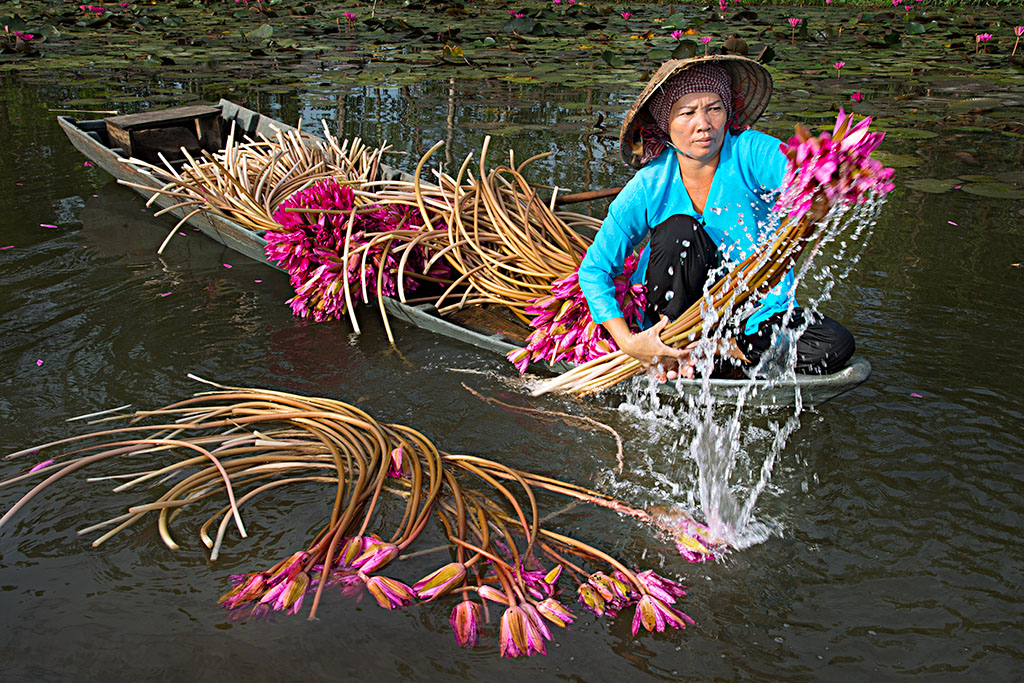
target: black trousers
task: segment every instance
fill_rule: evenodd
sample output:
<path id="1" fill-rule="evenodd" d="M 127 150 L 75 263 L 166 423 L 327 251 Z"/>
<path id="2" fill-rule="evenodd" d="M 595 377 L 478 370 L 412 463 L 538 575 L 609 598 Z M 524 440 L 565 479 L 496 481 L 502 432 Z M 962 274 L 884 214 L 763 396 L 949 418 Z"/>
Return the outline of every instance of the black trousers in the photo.
<path id="1" fill-rule="evenodd" d="M 648 319 L 655 322 L 665 315 L 674 320 L 703 296 L 704 286 L 712 272 L 719 267 L 718 249 L 700 223 L 690 216 L 675 215 L 653 229 L 650 241 L 650 256 L 645 281 L 648 302 L 646 312 Z M 796 371 L 803 374 L 827 374 L 843 368 L 855 351 L 855 344 L 852 334 L 838 322 L 826 316 L 795 308 L 786 327 L 793 329 L 806 328 L 797 341 L 797 356 Z M 737 344 L 752 366 L 771 348 L 773 332 L 782 325 L 785 313 L 778 313 L 763 321 L 753 335 L 741 332 L 736 335 Z"/>

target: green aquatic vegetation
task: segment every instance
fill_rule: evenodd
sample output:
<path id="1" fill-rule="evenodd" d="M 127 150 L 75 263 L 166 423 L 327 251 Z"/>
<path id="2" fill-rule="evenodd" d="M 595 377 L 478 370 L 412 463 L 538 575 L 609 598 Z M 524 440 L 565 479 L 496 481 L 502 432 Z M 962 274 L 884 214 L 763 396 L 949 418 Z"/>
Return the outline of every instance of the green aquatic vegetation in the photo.
<path id="1" fill-rule="evenodd" d="M 537 87 L 538 97 L 547 88 L 625 92 L 637 89 L 663 60 L 707 53 L 740 52 L 769 65 L 777 93 L 761 126 L 777 135 L 786 135 L 795 120 L 813 124 L 833 119 L 840 104 L 900 128 L 935 134 L 952 131 L 1019 139 L 1024 130 L 1013 110 L 1024 107 L 1024 55 L 1018 46 L 1020 17 L 1008 3 L 872 2 L 761 3 L 754 5 L 640 2 L 625 4 L 539 0 L 482 2 L 395 0 L 317 4 L 295 0 L 226 2 L 209 0 L 128 2 L 104 5 L 104 12 L 54 0 L 23 0 L 0 7 L 0 21 L 14 31 L 34 36 L 31 53 L 0 49 L 0 70 L 16 71 L 19 78 L 51 81 L 108 78 L 128 85 L 116 94 L 100 87 L 55 104 L 59 106 L 136 111 L 148 104 L 216 99 L 241 93 L 314 96 L 366 86 L 401 87 L 435 81 L 504 83 Z M 904 155 L 918 138 L 897 133 L 886 142 L 884 151 Z M 612 138 L 621 106 L 613 97 L 601 105 Z M 487 131 L 510 136 L 529 129 L 509 123 Z"/>

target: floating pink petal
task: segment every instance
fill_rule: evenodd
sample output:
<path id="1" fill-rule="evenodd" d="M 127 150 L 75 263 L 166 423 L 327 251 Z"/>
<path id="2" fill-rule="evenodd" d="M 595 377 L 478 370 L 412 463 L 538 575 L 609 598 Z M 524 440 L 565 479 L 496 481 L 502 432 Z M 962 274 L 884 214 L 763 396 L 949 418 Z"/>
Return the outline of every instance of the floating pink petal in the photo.
<path id="1" fill-rule="evenodd" d="M 36 362 L 37 367 L 43 365 L 44 361 L 40 359 L 39 358 Z"/>
<path id="2" fill-rule="evenodd" d="M 58 226 L 53 224 L 40 224 L 40 227 L 48 228 L 50 229 L 54 229 L 58 228 Z"/>
<path id="3" fill-rule="evenodd" d="M 918 398 L 923 398 L 923 396 L 921 394 L 914 392 L 910 394 L 911 397 Z"/>
<path id="4" fill-rule="evenodd" d="M 53 459 L 49 459 L 36 464 L 31 469 L 30 467 L 29 473 L 33 473 L 37 471 L 45 468 L 54 463 L 56 461 Z"/>

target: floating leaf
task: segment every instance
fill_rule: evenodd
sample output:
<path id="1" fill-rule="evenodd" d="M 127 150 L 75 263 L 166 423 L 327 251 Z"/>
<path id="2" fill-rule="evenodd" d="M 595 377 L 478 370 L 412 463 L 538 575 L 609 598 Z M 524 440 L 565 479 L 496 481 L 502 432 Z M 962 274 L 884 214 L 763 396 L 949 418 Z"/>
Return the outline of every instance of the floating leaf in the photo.
<path id="1" fill-rule="evenodd" d="M 926 178 L 924 179 L 914 179 L 904 182 L 905 186 L 913 190 L 929 194 L 943 194 L 948 192 L 961 183 L 956 179 L 946 179 Z"/>
<path id="2" fill-rule="evenodd" d="M 529 17 L 515 17 L 507 21 L 502 28 L 503 32 L 508 33 L 531 34 L 536 32 L 538 25 L 537 21 Z"/>
<path id="3" fill-rule="evenodd" d="M 985 112 L 1000 108 L 1002 104 L 1000 100 L 993 98 L 978 97 L 954 101 L 949 104 L 949 108 L 958 112 Z"/>
<path id="4" fill-rule="evenodd" d="M 244 34 L 247 40 L 265 40 L 271 38 L 273 34 L 273 27 L 269 24 L 264 24 L 256 29 Z"/>
<path id="5" fill-rule="evenodd" d="M 684 13 L 677 13 L 670 16 L 665 22 L 664 27 L 673 29 L 684 30 L 689 27 L 689 20 Z"/>
<path id="6" fill-rule="evenodd" d="M 913 156 L 898 154 L 877 150 L 871 155 L 885 166 L 896 168 L 901 168 L 912 167 L 921 165 L 921 159 Z"/>
<path id="7" fill-rule="evenodd" d="M 616 54 L 610 50 L 606 50 L 601 53 L 601 58 L 610 66 L 614 68 L 621 68 L 625 66 L 625 62 Z"/>
<path id="8" fill-rule="evenodd" d="M 989 198 L 1006 199 L 1024 199 L 1024 188 L 1006 183 L 994 182 L 996 183 L 973 183 L 963 185 L 961 189 L 970 194 Z"/>
<path id="9" fill-rule="evenodd" d="M 904 139 L 928 139 L 938 137 L 938 133 L 930 130 L 926 130 L 918 128 L 890 128 L 885 129 L 886 137 L 892 137 Z"/>
<path id="10" fill-rule="evenodd" d="M 672 52 L 672 58 L 679 59 L 691 58 L 696 55 L 697 47 L 697 43 L 694 41 L 686 39 L 679 42 L 679 43 Z"/>

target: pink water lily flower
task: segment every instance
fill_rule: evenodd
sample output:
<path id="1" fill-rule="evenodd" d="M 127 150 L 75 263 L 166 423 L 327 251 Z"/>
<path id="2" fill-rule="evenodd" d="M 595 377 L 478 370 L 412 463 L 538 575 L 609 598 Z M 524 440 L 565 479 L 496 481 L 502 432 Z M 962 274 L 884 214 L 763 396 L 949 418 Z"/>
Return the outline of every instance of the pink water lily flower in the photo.
<path id="1" fill-rule="evenodd" d="M 628 21 L 632 15 L 634 14 L 628 11 L 624 11 L 620 13 L 624 20 L 628 22 Z"/>
<path id="2" fill-rule="evenodd" d="M 551 295 L 535 298 L 525 310 L 527 315 L 533 316 L 529 324 L 535 329 L 527 338 L 527 347 L 509 352 L 507 357 L 521 372 L 525 372 L 531 362 L 544 361 L 551 363 L 563 360 L 578 365 L 617 350 L 617 346 L 604 327 L 593 322 L 584 296 L 579 286 L 578 271 L 552 284 Z M 646 306 L 646 289 L 642 283 L 631 284 L 630 279 L 637 267 L 637 258 L 631 255 L 625 259 L 622 275 L 614 278 L 615 296 L 625 319 L 632 327 L 637 328 Z"/>
<path id="3" fill-rule="evenodd" d="M 462 582 L 466 574 L 466 567 L 461 562 L 452 562 L 429 574 L 414 584 L 412 588 L 419 598 L 426 601 L 431 601 L 449 592 Z"/>
<path id="4" fill-rule="evenodd" d="M 882 142 L 885 134 L 869 131 L 871 117 L 866 117 L 854 126 L 851 116 L 841 108 L 833 132 L 814 137 L 803 127 L 798 128 L 798 134 L 781 147 L 791 162 L 783 183 L 783 191 L 776 205 L 778 210 L 788 210 L 790 220 L 798 220 L 810 210 L 815 202 L 824 202 L 830 207 L 840 203 L 848 205 L 862 203 L 871 195 L 882 195 L 892 190 L 893 169 L 883 167 L 881 163 L 869 157 Z"/>
<path id="5" fill-rule="evenodd" d="M 790 17 L 788 20 L 792 27 L 791 38 L 791 45 L 795 44 L 795 33 L 796 27 L 802 22 L 801 18 Z"/>
<path id="6" fill-rule="evenodd" d="M 1024 26 L 1017 26 L 1013 29 L 1016 36 L 1015 44 L 1011 53 L 1011 57 L 1015 55 L 1021 36 L 1024 35 Z"/>
<path id="7" fill-rule="evenodd" d="M 560 627 L 565 627 L 569 624 L 574 622 L 575 616 L 563 605 L 553 598 L 547 598 L 537 604 L 537 609 L 539 613 L 549 621 Z"/>
<path id="8" fill-rule="evenodd" d="M 457 643 L 460 647 L 476 647 L 480 641 L 480 624 L 482 616 L 482 605 L 471 601 L 467 600 L 459 603 L 453 608 L 449 621 L 454 632 Z"/>
<path id="9" fill-rule="evenodd" d="M 499 647 L 501 657 L 509 657 L 514 658 L 521 655 L 532 656 L 536 654 L 546 654 L 546 648 L 543 641 L 543 636 L 526 612 L 520 606 L 511 606 L 503 614 L 501 618 Z"/>
<path id="10" fill-rule="evenodd" d="M 403 451 L 401 446 L 398 446 L 391 451 L 389 455 L 389 464 L 386 476 L 390 478 L 402 478 L 403 474 Z"/>
<path id="11" fill-rule="evenodd" d="M 598 592 L 608 605 L 617 611 L 636 600 L 637 594 L 628 583 L 599 571 L 592 574 L 588 577 L 588 583 Z"/>
<path id="12" fill-rule="evenodd" d="M 657 598 L 667 604 L 674 604 L 678 599 L 687 595 L 686 591 L 687 587 L 673 580 L 660 576 L 652 570 L 647 570 L 637 574 L 637 578 L 641 583 L 647 593 Z"/>
<path id="13" fill-rule="evenodd" d="M 406 607 L 414 602 L 416 598 L 411 588 L 400 581 L 382 576 L 366 577 L 363 573 L 359 574 L 364 580 L 367 588 L 381 607 L 389 610 Z"/>
<path id="14" fill-rule="evenodd" d="M 377 542 L 364 549 L 363 553 L 352 562 L 352 567 L 366 573 L 375 571 L 385 566 L 393 560 L 399 553 L 399 549 L 395 544 L 383 542 Z"/>
<path id="15" fill-rule="evenodd" d="M 992 39 L 993 35 L 989 33 L 984 33 L 976 35 L 976 54 L 978 54 L 979 48 L 983 43 L 988 43 Z"/>
<path id="16" fill-rule="evenodd" d="M 693 625 L 695 622 L 686 614 L 673 608 L 651 595 L 645 595 L 638 601 L 632 624 L 632 632 L 635 637 L 641 625 L 650 632 L 663 632 L 667 626 L 681 630 L 685 628 L 687 624 Z"/>
<path id="17" fill-rule="evenodd" d="M 685 33 L 681 30 L 677 29 L 671 32 L 671 37 L 676 40 L 681 40 Z"/>
<path id="18" fill-rule="evenodd" d="M 30 468 L 29 473 L 34 473 L 51 465 L 56 461 L 53 459 L 49 459 L 38 463 Z"/>
<path id="19" fill-rule="evenodd" d="M 863 99 L 862 93 L 858 91 L 850 95 L 850 98 L 855 101 L 853 102 L 860 103 Z"/>
<path id="20" fill-rule="evenodd" d="M 832 65 L 837 71 L 837 81 L 841 75 L 841 70 L 845 65 L 845 61 L 838 61 Z"/>
<path id="21" fill-rule="evenodd" d="M 484 583 L 483 585 L 478 586 L 477 591 L 481 598 L 504 605 L 508 605 L 510 603 L 510 599 L 504 592 Z"/>
<path id="22" fill-rule="evenodd" d="M 613 605 L 608 604 L 604 597 L 589 583 L 583 583 L 578 588 L 578 602 L 585 608 L 598 616 L 608 615 L 611 616 L 616 616 L 618 612 Z"/>

